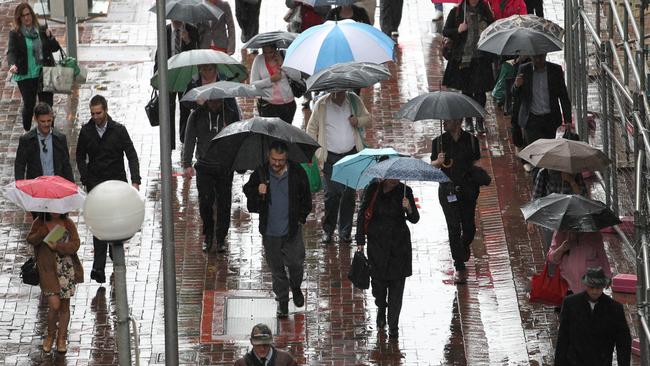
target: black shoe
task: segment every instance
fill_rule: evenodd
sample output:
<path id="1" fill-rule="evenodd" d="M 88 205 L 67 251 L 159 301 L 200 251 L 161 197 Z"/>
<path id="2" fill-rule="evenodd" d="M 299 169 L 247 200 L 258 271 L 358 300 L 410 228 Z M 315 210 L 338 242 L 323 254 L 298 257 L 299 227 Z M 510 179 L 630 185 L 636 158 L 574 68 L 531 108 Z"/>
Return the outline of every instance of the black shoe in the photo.
<path id="1" fill-rule="evenodd" d="M 321 243 L 326 244 L 330 244 L 332 241 L 332 234 L 330 233 L 324 232 L 320 239 Z"/>
<path id="2" fill-rule="evenodd" d="M 398 328 L 391 328 L 389 331 L 389 338 L 395 339 L 399 337 L 399 333 Z"/>
<path id="3" fill-rule="evenodd" d="M 377 328 L 380 329 L 384 328 L 386 325 L 386 308 L 381 307 L 383 308 L 378 308 L 376 322 Z"/>
<path id="4" fill-rule="evenodd" d="M 352 243 L 352 239 L 350 235 L 344 235 L 339 237 L 339 242 L 343 244 L 350 244 Z"/>
<path id="5" fill-rule="evenodd" d="M 465 125 L 465 131 L 472 133 L 474 132 L 474 128 L 473 119 L 471 118 L 466 118 L 464 123 Z"/>
<path id="6" fill-rule="evenodd" d="M 218 242 L 217 245 L 217 251 L 218 253 L 222 253 L 226 252 L 226 247 L 225 242 Z"/>
<path id="7" fill-rule="evenodd" d="M 278 318 L 287 318 L 288 316 L 288 300 L 283 300 L 285 301 L 279 301 L 278 303 L 277 312 L 276 314 Z"/>
<path id="8" fill-rule="evenodd" d="M 209 252 L 212 247 L 213 243 L 212 237 L 206 236 L 202 245 L 202 248 L 203 252 Z"/>
<path id="9" fill-rule="evenodd" d="M 303 307 L 304 305 L 304 296 L 300 288 L 292 288 L 293 300 L 294 305 L 297 307 Z"/>
<path id="10" fill-rule="evenodd" d="M 483 118 L 478 118 L 476 124 L 476 129 L 477 133 L 482 134 L 484 134 L 486 131 L 484 126 L 484 122 Z"/>
<path id="11" fill-rule="evenodd" d="M 101 284 L 106 282 L 105 274 L 104 271 L 95 270 L 91 270 L 91 272 L 90 276 L 91 280 L 95 280 L 96 282 Z"/>

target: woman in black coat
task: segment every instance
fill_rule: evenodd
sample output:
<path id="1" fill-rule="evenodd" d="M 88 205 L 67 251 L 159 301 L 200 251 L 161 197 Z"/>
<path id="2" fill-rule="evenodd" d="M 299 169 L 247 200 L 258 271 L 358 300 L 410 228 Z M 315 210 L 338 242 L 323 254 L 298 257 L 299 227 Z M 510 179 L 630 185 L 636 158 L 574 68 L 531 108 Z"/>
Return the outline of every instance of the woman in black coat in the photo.
<path id="1" fill-rule="evenodd" d="M 449 12 L 443 31 L 443 35 L 451 40 L 453 45 L 452 52 L 443 76 L 443 85 L 455 89 L 460 90 L 466 95 L 471 97 L 484 107 L 486 103 L 486 92 L 491 91 L 495 84 L 492 68 L 492 55 L 479 50 L 477 45 L 481 32 L 495 20 L 488 3 L 483 0 L 465 0 Z M 471 133 L 474 129 L 472 119 L 468 117 L 466 129 Z M 483 119 L 477 119 L 477 129 L 483 133 Z"/>
<path id="2" fill-rule="evenodd" d="M 365 23 L 370 25 L 370 20 L 368 14 L 364 8 L 354 5 L 344 5 L 333 8 L 329 11 L 326 17 L 326 20 L 340 20 L 351 19 L 357 22 Z"/>
<path id="3" fill-rule="evenodd" d="M 39 26 L 38 20 L 31 6 L 27 3 L 21 3 L 15 8 L 14 19 L 14 28 L 10 31 L 7 52 L 7 56 L 9 67 L 9 72 L 13 74 L 12 79 L 17 82 L 23 100 L 22 121 L 25 131 L 29 131 L 31 127 L 33 110 L 35 106 L 37 94 L 39 101 L 45 102 L 51 106 L 53 102 L 53 94 L 49 92 L 43 92 L 39 90 L 43 66 L 54 66 L 53 52 L 60 50 L 60 45 L 52 35 L 50 30 Z"/>
<path id="4" fill-rule="evenodd" d="M 388 314 L 389 336 L 398 337 L 398 325 L 402 302 L 405 279 L 412 275 L 412 251 L 410 231 L 406 223 L 407 220 L 413 223 L 419 222 L 419 214 L 415 204 L 411 188 L 393 179 L 373 181 L 366 189 L 357 216 L 357 229 L 356 238 L 358 250 L 362 252 L 367 236 L 368 246 L 368 253 L 372 290 L 378 310 L 376 323 L 379 329 L 386 325 L 386 308 L 388 308 Z"/>

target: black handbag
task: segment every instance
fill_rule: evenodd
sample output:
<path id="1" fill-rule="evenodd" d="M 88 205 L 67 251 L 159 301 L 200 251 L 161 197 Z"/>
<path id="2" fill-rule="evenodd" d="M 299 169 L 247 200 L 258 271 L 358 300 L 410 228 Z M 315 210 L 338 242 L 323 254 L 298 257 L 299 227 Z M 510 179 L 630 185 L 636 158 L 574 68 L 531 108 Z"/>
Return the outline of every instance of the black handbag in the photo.
<path id="1" fill-rule="evenodd" d="M 158 92 L 154 89 L 152 92 L 150 100 L 145 107 L 145 111 L 151 126 L 154 127 L 159 126 L 159 101 Z"/>
<path id="2" fill-rule="evenodd" d="M 489 186 L 492 179 L 488 173 L 482 168 L 478 166 L 474 165 L 470 168 L 469 174 L 471 182 L 472 181 L 479 186 Z"/>
<path id="3" fill-rule="evenodd" d="M 34 286 L 39 285 L 39 277 L 38 270 L 35 259 L 30 257 L 21 267 L 20 276 L 23 283 Z"/>
<path id="4" fill-rule="evenodd" d="M 305 81 L 301 80 L 296 80 L 289 78 L 287 78 L 289 83 L 289 85 L 295 98 L 298 98 L 304 95 L 307 89 Z"/>
<path id="5" fill-rule="evenodd" d="M 363 252 L 361 251 L 356 251 L 348 274 L 348 278 L 352 283 L 356 287 L 364 290 L 370 288 L 370 271 L 368 261 Z"/>

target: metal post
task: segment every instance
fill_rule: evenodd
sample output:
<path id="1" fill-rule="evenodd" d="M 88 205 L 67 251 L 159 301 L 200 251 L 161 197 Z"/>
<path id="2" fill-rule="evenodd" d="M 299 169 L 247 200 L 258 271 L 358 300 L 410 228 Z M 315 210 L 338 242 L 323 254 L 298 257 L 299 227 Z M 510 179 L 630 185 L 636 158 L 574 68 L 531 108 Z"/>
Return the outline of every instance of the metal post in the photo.
<path id="1" fill-rule="evenodd" d="M 629 29 L 629 16 L 627 11 L 623 8 L 623 28 L 625 31 L 623 35 L 623 41 L 625 44 L 629 44 L 629 35 L 627 30 Z M 624 53 L 624 84 L 627 88 L 629 85 L 629 65 L 631 61 L 626 53 Z"/>
<path id="2" fill-rule="evenodd" d="M 116 331 L 117 340 L 118 358 L 120 366 L 127 366 L 131 365 L 131 351 L 130 342 L 129 315 L 128 298 L 126 284 L 126 269 L 123 242 L 119 241 L 115 241 L 111 243 L 113 256 L 114 287 L 116 296 L 117 332 Z"/>
<path id="3" fill-rule="evenodd" d="M 66 38 L 67 52 L 68 56 L 77 59 L 77 25 L 75 13 L 75 9 L 74 0 L 64 0 L 64 10 L 66 26 Z"/>
<path id="4" fill-rule="evenodd" d="M 168 105 L 169 103 L 167 57 L 167 39 L 165 13 L 166 0 L 158 0 L 156 4 L 157 24 L 157 32 L 159 89 L 160 146 L 161 166 L 161 195 L 162 217 L 163 267 L 165 340 L 165 365 L 174 366 L 179 364 L 178 349 L 178 333 L 176 287 L 175 260 L 175 248 L 173 234 L 171 171 L 171 138 L 170 129 L 173 128 L 170 122 Z"/>
<path id="5" fill-rule="evenodd" d="M 564 24 L 565 34 L 565 50 L 564 54 L 566 69 L 566 77 L 568 93 L 572 101 L 576 100 L 575 99 L 575 89 L 573 85 L 574 64 L 573 63 L 573 31 L 571 30 L 572 24 L 572 14 L 573 0 L 565 2 L 565 20 Z"/>
<path id="6" fill-rule="evenodd" d="M 586 97 L 587 92 L 585 84 L 587 77 L 585 50 L 585 46 L 586 39 L 584 33 L 584 21 L 578 11 L 583 5 L 583 0 L 578 0 L 577 6 L 574 10 L 574 15 L 578 22 L 578 27 L 579 33 L 574 41 L 576 54 L 576 68 L 578 77 L 576 77 L 576 98 L 572 101 L 576 107 L 575 120 L 576 130 L 583 141 L 587 141 L 588 137 L 584 125 L 586 103 L 583 103 L 583 97 Z"/>

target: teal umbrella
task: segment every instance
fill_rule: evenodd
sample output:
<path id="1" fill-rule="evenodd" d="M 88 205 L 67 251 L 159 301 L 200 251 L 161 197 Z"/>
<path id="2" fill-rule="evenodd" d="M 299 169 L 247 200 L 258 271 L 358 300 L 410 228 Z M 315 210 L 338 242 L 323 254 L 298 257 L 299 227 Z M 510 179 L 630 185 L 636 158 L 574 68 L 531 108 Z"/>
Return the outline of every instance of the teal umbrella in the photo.
<path id="1" fill-rule="evenodd" d="M 184 92 L 188 84 L 196 74 L 198 76 L 198 66 L 204 64 L 212 64 L 216 65 L 220 80 L 229 81 L 241 82 L 247 78 L 247 70 L 245 66 L 235 59 L 223 52 L 210 49 L 195 49 L 193 50 L 185 51 L 173 56 L 168 59 L 168 86 L 170 92 Z M 159 88 L 158 79 L 158 73 L 156 72 L 151 79 L 151 86 L 157 89 Z"/>
<path id="2" fill-rule="evenodd" d="M 391 148 L 382 148 L 378 149 L 366 148 L 355 154 L 346 156 L 334 164 L 331 179 L 355 189 L 360 189 L 366 187 L 370 182 L 372 178 L 362 174 L 367 170 L 378 163 L 380 157 L 385 156 L 391 158 L 403 156 Z"/>

